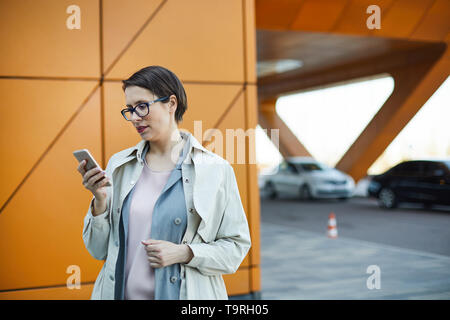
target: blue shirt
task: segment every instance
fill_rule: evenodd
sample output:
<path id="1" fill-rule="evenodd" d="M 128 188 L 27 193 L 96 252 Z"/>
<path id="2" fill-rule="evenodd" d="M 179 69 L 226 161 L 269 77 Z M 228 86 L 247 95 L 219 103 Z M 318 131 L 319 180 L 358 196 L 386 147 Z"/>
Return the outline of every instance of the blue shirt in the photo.
<path id="1" fill-rule="evenodd" d="M 178 244 L 180 244 L 187 227 L 186 205 L 183 187 L 181 165 L 187 154 L 190 147 L 189 139 L 187 139 L 180 156 L 175 167 L 171 172 L 167 182 L 155 204 L 153 211 L 151 230 L 152 239 L 169 241 Z M 119 234 L 120 244 L 115 273 L 115 300 L 124 300 L 126 255 L 127 251 L 128 221 L 131 201 L 135 185 L 125 198 L 122 208 L 119 227 Z M 181 283 L 180 274 L 180 264 L 173 264 L 166 267 L 154 269 L 155 275 L 155 300 L 178 300 L 179 296 Z M 149 142 L 147 142 L 142 153 L 142 158 L 145 164 L 145 157 L 149 147 Z"/>

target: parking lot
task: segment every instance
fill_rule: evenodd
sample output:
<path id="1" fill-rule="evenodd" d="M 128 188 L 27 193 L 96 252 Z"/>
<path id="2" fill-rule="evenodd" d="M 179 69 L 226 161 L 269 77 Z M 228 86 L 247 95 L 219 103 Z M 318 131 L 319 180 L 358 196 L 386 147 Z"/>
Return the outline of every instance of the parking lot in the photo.
<path id="1" fill-rule="evenodd" d="M 301 201 L 294 197 L 284 196 L 271 200 L 261 195 L 261 219 L 262 299 L 450 299 L 450 208 L 444 207 L 425 209 L 418 205 L 406 204 L 394 210 L 379 208 L 375 200 L 364 198 L 352 198 L 347 201 L 331 200 Z M 367 273 L 367 267 L 376 265 L 380 270 L 380 289 L 368 289 L 367 280 L 371 274 Z M 328 216 L 332 212 L 336 214 L 338 239 L 329 239 L 326 235 Z"/>

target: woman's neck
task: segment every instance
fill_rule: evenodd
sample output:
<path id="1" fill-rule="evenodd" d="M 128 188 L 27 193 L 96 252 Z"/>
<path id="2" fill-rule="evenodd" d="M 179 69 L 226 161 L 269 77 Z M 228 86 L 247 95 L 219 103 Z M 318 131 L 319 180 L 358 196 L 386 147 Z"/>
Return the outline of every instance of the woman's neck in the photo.
<path id="1" fill-rule="evenodd" d="M 165 157 L 171 154 L 173 148 L 178 148 L 183 140 L 180 132 L 178 129 L 174 129 L 171 133 L 168 134 L 166 138 L 158 141 L 153 141 L 149 142 L 150 144 L 150 148 L 149 153 L 154 156 L 161 157 Z"/>

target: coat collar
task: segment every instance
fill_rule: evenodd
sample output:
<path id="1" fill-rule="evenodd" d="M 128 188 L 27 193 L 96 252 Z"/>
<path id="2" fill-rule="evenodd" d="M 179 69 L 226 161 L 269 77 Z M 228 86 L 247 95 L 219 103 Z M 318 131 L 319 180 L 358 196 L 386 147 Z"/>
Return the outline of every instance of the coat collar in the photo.
<path id="1" fill-rule="evenodd" d="M 182 163 L 194 163 L 195 169 L 195 180 L 197 183 L 193 193 L 194 203 L 198 213 L 204 222 L 199 227 L 199 233 L 203 234 L 204 228 L 212 213 L 210 208 L 215 208 L 215 201 L 214 197 L 204 195 L 217 194 L 221 185 L 220 181 L 223 181 L 219 178 L 220 172 L 215 164 L 224 164 L 228 162 L 203 147 L 200 143 L 191 133 L 180 130 L 180 134 L 188 139 L 187 143 L 190 143 L 185 157 Z M 148 140 L 142 140 L 131 148 L 119 152 L 118 157 L 114 164 L 112 175 L 114 177 L 114 171 L 123 164 L 136 158 L 143 163 L 142 155 Z M 214 175 L 217 179 L 210 180 Z M 217 184 L 212 182 L 217 180 Z M 212 166 L 207 164 L 212 164 Z"/>

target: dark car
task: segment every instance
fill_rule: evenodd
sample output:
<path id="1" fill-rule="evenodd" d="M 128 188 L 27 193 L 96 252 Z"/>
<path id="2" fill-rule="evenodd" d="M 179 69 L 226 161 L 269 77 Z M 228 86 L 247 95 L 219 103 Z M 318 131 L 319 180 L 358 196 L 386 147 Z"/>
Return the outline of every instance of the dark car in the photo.
<path id="1" fill-rule="evenodd" d="M 372 176 L 368 189 L 368 195 L 379 199 L 380 206 L 387 208 L 395 208 L 400 202 L 415 202 L 422 203 L 427 206 L 435 204 L 450 205 L 450 160 L 418 160 L 414 161 L 405 161 L 395 166 L 384 173 L 379 175 Z"/>

